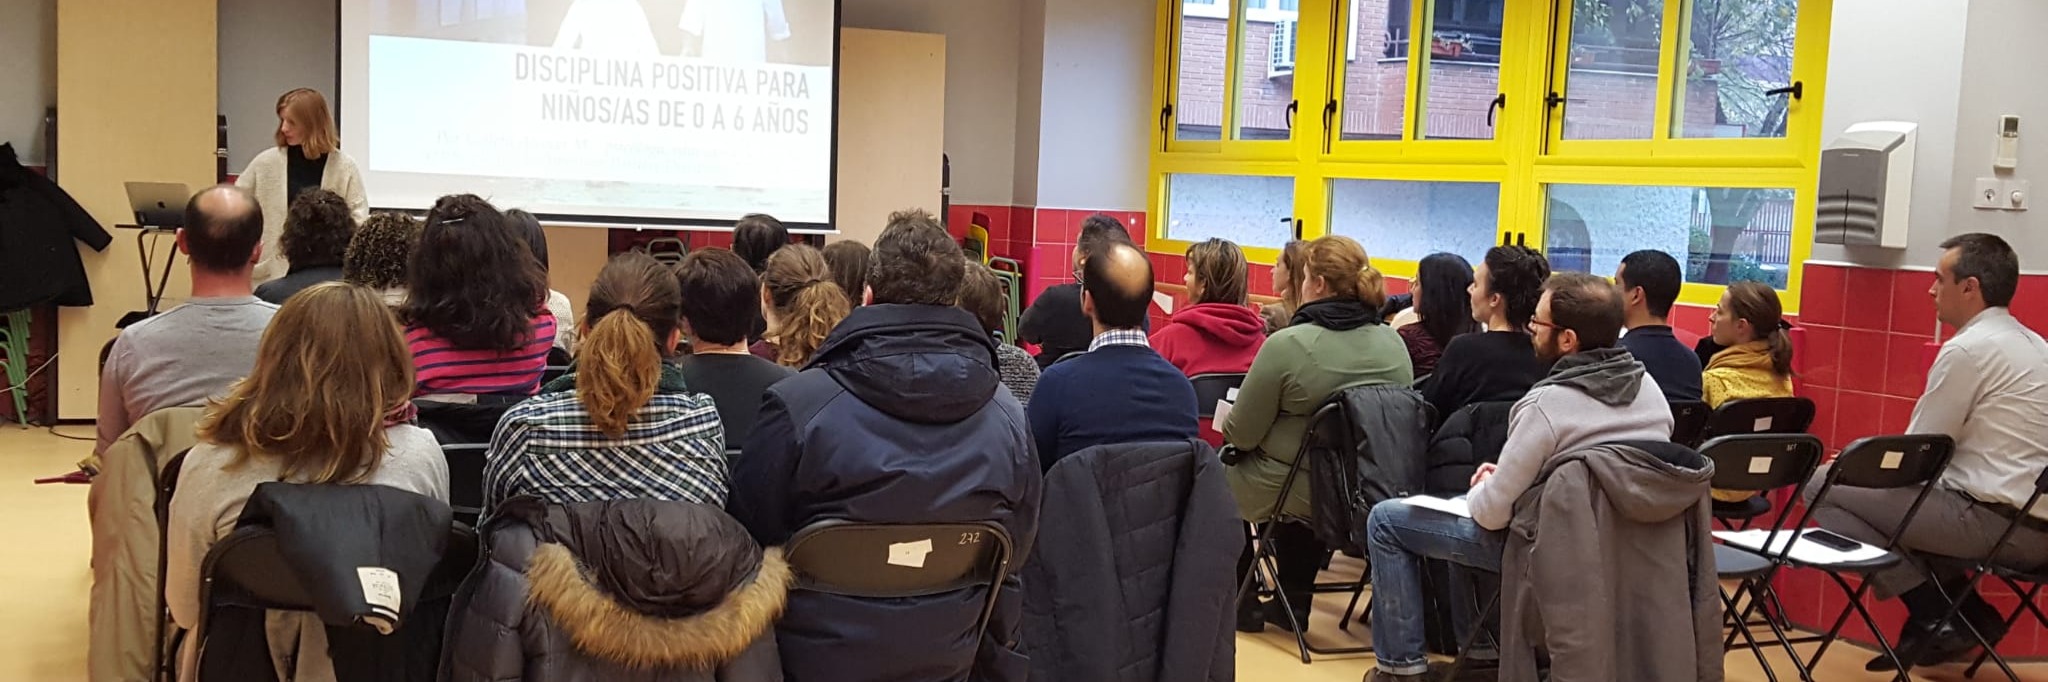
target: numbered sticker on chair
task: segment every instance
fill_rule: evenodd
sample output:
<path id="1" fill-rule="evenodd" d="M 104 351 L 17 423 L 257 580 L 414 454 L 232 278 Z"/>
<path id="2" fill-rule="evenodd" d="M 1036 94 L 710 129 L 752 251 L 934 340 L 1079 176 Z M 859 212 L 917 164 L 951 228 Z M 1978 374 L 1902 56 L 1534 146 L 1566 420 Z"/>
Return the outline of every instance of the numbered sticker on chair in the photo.
<path id="1" fill-rule="evenodd" d="M 1757 456 L 1750 459 L 1748 467 L 1748 473 L 1755 475 L 1766 474 L 1770 472 L 1774 458 L 1767 456 Z"/>
<path id="2" fill-rule="evenodd" d="M 1903 461 L 1904 453 L 1897 451 L 1888 451 L 1884 453 L 1879 466 L 1883 470 L 1895 470 L 1901 468 Z"/>
<path id="3" fill-rule="evenodd" d="M 382 567 L 366 566 L 358 568 L 358 574 L 365 600 L 370 607 L 386 610 L 394 614 L 399 613 L 402 599 L 399 577 L 394 571 Z"/>
<path id="4" fill-rule="evenodd" d="M 1238 399 L 1240 389 L 1237 387 L 1233 387 L 1227 390 L 1225 400 L 1235 403 L 1234 402 Z"/>
<path id="5" fill-rule="evenodd" d="M 1753 432 L 1758 433 L 1766 432 L 1772 429 L 1774 418 L 1770 416 L 1763 416 L 1754 420 L 1753 428 Z"/>
<path id="6" fill-rule="evenodd" d="M 925 567 L 927 557 L 933 551 L 934 545 L 930 538 L 914 542 L 898 543 L 892 543 L 889 548 L 888 564 L 912 568 L 921 569 Z"/>

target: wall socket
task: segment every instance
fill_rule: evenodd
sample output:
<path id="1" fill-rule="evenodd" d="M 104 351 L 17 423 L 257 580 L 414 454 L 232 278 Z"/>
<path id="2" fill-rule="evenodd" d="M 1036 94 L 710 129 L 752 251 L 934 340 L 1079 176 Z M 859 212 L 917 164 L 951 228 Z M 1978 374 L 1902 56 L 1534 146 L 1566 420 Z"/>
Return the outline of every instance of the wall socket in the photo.
<path id="1" fill-rule="evenodd" d="M 2029 181 L 2021 179 L 2005 179 L 1994 177 L 1980 177 L 1976 181 L 1972 197 L 1972 207 L 1983 210 L 1996 210 L 2023 211 L 2028 209 L 2032 199 Z"/>

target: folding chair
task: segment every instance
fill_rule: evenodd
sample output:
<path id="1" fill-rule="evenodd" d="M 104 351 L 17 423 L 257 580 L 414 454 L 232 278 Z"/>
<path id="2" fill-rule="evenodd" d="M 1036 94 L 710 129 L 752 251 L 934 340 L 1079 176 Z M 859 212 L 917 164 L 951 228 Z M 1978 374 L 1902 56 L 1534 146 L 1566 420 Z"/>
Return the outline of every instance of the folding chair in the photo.
<path id="1" fill-rule="evenodd" d="M 785 556 L 796 572 L 795 588 L 852 597 L 878 599 L 930 596 L 978 587 L 987 589 L 986 603 L 973 630 L 977 641 L 989 623 L 1014 557 L 1013 541 L 1001 526 L 988 522 L 933 524 L 874 524 L 825 519 L 802 528 L 786 543 Z"/>
<path id="2" fill-rule="evenodd" d="M 1702 401 L 1671 401 L 1669 405 L 1674 419 L 1674 425 L 1671 442 L 1692 447 L 1698 447 L 1712 411 Z"/>
<path id="3" fill-rule="evenodd" d="M 168 681 L 174 679 L 176 666 L 168 657 L 167 647 L 173 634 L 169 632 L 170 614 L 162 583 L 167 568 L 168 524 L 170 504 L 179 480 L 188 449 L 175 455 L 167 461 L 158 476 L 154 511 L 158 529 L 157 568 L 155 575 L 157 608 L 154 666 L 154 679 Z"/>
<path id="4" fill-rule="evenodd" d="M 1199 417 L 1206 419 L 1213 418 L 1218 402 L 1228 399 L 1231 392 L 1240 388 L 1247 375 L 1241 373 L 1235 374 L 1214 373 L 1198 375 L 1190 379 L 1195 390 Z"/>
<path id="5" fill-rule="evenodd" d="M 2005 632 L 2010 632 L 2022 614 L 2031 612 L 2044 627 L 2048 627 L 2048 616 L 2034 602 L 2048 576 L 2040 567 L 2017 567 L 2000 563 L 1996 559 L 1999 551 L 2009 545 L 2020 528 L 2029 523 L 2029 513 L 2048 492 L 2048 469 L 2037 478 L 2035 489 L 2025 505 L 2017 509 L 1999 538 L 1983 556 L 1967 558 L 1918 553 L 1929 561 L 1961 569 L 1969 576 L 1967 583 L 1956 595 L 1949 595 L 1930 567 L 1928 580 L 1943 591 L 1943 596 L 1950 601 L 1950 608 L 1939 622 L 1944 624 L 1957 619 L 1964 597 L 1974 592 L 1977 585 L 1987 574 L 1997 576 L 2016 594 L 2023 595 L 2019 604 L 2004 621 Z M 1995 645 L 1966 618 L 1961 621 L 1983 650 L 1966 671 L 1965 677 L 1973 677 L 1987 659 L 1995 662 L 2010 680 L 2018 682 L 2019 678 L 2002 655 L 1996 652 Z M 2022 590 L 2022 583 L 2031 583 L 2032 587 Z"/>
<path id="6" fill-rule="evenodd" d="M 1724 436 L 1708 441 L 1699 451 L 1716 465 L 1713 488 L 1763 493 L 1787 488 L 1796 493 L 1814 473 L 1825 453 L 1820 439 L 1806 434 L 1754 434 Z M 1737 616 L 1737 606 L 1746 594 L 1752 605 L 1765 604 L 1763 621 L 1799 670 L 1801 680 L 1810 679 L 1810 673 L 1788 640 L 1782 605 L 1771 581 L 1790 549 L 1790 542 L 1777 552 L 1761 554 L 1725 544 L 1714 545 L 1718 579 L 1740 581 L 1732 594 L 1724 589 L 1721 594 L 1731 630 L 1723 647 L 1733 649 L 1738 638 L 1753 653 L 1769 680 L 1778 680 L 1751 628 L 1752 622 Z M 1767 529 L 1772 538 L 1786 529 L 1792 506 L 1782 507 Z"/>
<path id="7" fill-rule="evenodd" d="M 1267 522 L 1257 527 L 1253 567 L 1242 580 L 1238 596 L 1241 600 L 1252 588 L 1260 571 L 1271 577 L 1274 587 L 1272 592 L 1287 615 L 1296 640 L 1301 659 L 1304 664 L 1311 663 L 1311 654 L 1341 655 L 1373 652 L 1372 646 L 1325 648 L 1310 643 L 1306 637 L 1307 623 L 1296 620 L 1295 611 L 1284 590 L 1278 589 L 1278 557 L 1271 551 L 1272 535 L 1291 490 L 1298 480 L 1311 449 L 1321 442 L 1326 443 L 1342 434 L 1348 437 L 1349 429 L 1345 421 L 1342 403 L 1331 399 L 1312 415 L 1308 432 L 1280 488 Z M 1310 595 L 1350 592 L 1351 598 L 1338 628 L 1347 632 L 1370 576 L 1370 571 L 1364 571 L 1357 581 L 1349 583 L 1315 582 L 1310 589 Z M 1367 601 L 1366 613 L 1371 614 L 1371 604 Z"/>
<path id="8" fill-rule="evenodd" d="M 1848 597 L 1848 602 L 1824 635 L 1788 640 L 1793 644 L 1819 641 L 1820 646 L 1805 664 L 1805 670 L 1813 670 L 1841 632 L 1852 612 L 1860 617 L 1887 658 L 1896 666 L 1896 680 L 1908 682 L 1908 669 L 1862 601 L 1871 588 L 1870 574 L 1893 567 L 1904 560 L 1897 539 L 1913 520 L 1953 453 L 1954 440 L 1944 435 L 1871 436 L 1850 444 L 1830 466 L 1826 478 L 1798 522 L 1784 528 L 1805 529 L 1812 520 L 1813 508 L 1820 506 L 1836 486 L 1880 489 L 1921 488 L 1897 525 L 1891 530 L 1879 556 L 1863 561 L 1823 563 L 1808 561 L 1792 555 L 1795 544 L 1808 542 L 1802 538 L 1789 542 L 1771 558 L 1781 566 L 1817 569 L 1829 577 Z M 1737 620 L 1747 621 L 1758 605 L 1753 599 Z M 1852 574 L 1864 578 L 1859 585 L 1853 585 L 1843 576 Z"/>
<path id="9" fill-rule="evenodd" d="M 1709 415 L 1701 435 L 1702 441 L 1710 441 L 1719 437 L 1741 434 L 1801 434 L 1807 431 L 1815 415 L 1815 408 L 1810 399 L 1798 397 L 1735 400 L 1724 403 Z M 1768 513 L 1772 507 L 1770 499 L 1760 494 L 1743 501 L 1732 503 L 1717 501 L 1712 506 L 1713 518 L 1724 526 L 1747 528 L 1752 521 Z"/>
<path id="10" fill-rule="evenodd" d="M 484 493 L 484 473 L 489 445 L 480 443 L 443 445 L 442 450 L 448 466 L 449 478 L 449 502 L 457 521 L 474 526 L 480 522 Z"/>

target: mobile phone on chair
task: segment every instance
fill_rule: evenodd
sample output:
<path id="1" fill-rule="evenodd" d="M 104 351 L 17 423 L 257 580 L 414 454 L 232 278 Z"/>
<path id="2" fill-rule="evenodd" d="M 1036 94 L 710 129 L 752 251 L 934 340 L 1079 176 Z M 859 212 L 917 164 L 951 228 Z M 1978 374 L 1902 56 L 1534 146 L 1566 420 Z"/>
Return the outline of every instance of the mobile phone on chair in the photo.
<path id="1" fill-rule="evenodd" d="M 1802 537 L 1824 547 L 1844 552 L 1856 551 L 1863 546 L 1860 542 L 1824 529 L 1814 528 L 1806 531 Z"/>

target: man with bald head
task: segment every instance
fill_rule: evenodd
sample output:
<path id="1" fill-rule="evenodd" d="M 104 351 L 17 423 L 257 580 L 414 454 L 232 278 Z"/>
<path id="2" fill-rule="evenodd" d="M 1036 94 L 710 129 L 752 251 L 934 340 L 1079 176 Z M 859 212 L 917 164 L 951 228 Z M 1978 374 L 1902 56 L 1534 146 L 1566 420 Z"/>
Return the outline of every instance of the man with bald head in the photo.
<path id="1" fill-rule="evenodd" d="M 1188 378 L 1151 348 L 1143 330 L 1154 290 L 1152 269 L 1144 253 L 1127 243 L 1109 244 L 1086 260 L 1081 272 L 1081 307 L 1092 323 L 1094 337 L 1086 352 L 1057 362 L 1042 374 L 1027 411 L 1040 465 L 1048 471 L 1058 459 L 1094 445 L 1183 441 L 1197 437 L 1198 412 L 1194 390 Z"/>
<path id="2" fill-rule="evenodd" d="M 261 254 L 263 213 L 247 190 L 223 184 L 196 193 L 185 207 L 184 226 L 177 234 L 178 249 L 187 256 L 191 279 L 191 296 L 181 306 L 127 326 L 114 341 L 102 369 L 98 408 L 96 455 L 104 450 L 144 415 L 166 407 L 202 405 L 208 397 L 223 394 L 231 383 L 251 373 L 261 336 L 278 307 L 253 296 L 252 271 Z"/>

